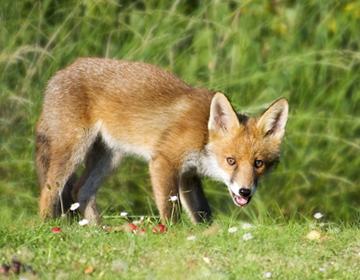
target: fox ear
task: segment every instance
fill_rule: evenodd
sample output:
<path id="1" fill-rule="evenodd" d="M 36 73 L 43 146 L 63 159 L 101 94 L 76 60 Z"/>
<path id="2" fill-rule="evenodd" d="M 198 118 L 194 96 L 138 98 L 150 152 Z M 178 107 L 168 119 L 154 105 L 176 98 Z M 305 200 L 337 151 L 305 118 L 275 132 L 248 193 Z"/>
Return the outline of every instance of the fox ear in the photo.
<path id="1" fill-rule="evenodd" d="M 210 132 L 226 133 L 234 129 L 239 128 L 240 124 L 236 114 L 230 103 L 223 93 L 217 92 L 212 99 L 210 111 L 210 116 L 208 124 L 208 128 Z"/>
<path id="2" fill-rule="evenodd" d="M 268 108 L 259 119 L 257 124 L 258 128 L 262 131 L 264 136 L 272 135 L 282 140 L 285 134 L 285 128 L 288 117 L 288 112 L 289 108 L 288 101 L 284 98 L 277 101 Z"/>

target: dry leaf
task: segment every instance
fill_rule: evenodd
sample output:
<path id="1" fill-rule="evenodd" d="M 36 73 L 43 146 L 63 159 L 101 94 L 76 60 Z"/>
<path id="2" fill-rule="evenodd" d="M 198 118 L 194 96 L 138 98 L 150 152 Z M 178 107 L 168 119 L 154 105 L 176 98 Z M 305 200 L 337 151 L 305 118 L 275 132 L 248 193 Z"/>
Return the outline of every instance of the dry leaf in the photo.
<path id="1" fill-rule="evenodd" d="M 113 229 L 115 232 L 119 232 L 124 231 L 123 227 L 121 226 L 114 226 Z"/>
<path id="2" fill-rule="evenodd" d="M 85 274 L 90 274 L 94 271 L 94 267 L 90 265 L 89 266 L 85 268 L 84 273 Z"/>
<path id="3" fill-rule="evenodd" d="M 80 262 L 76 261 L 72 263 L 73 270 L 74 269 L 79 269 L 83 266 L 82 265 Z"/>
<path id="4" fill-rule="evenodd" d="M 220 228 L 218 225 L 212 225 L 203 232 L 205 236 L 209 236 L 215 234 L 219 232 Z"/>
<path id="5" fill-rule="evenodd" d="M 317 230 L 312 230 L 306 237 L 307 239 L 312 240 L 317 240 L 321 238 L 321 232 Z"/>
<path id="6" fill-rule="evenodd" d="M 196 267 L 197 265 L 196 261 L 195 260 L 191 260 L 193 261 L 188 262 L 188 269 L 192 269 Z"/>

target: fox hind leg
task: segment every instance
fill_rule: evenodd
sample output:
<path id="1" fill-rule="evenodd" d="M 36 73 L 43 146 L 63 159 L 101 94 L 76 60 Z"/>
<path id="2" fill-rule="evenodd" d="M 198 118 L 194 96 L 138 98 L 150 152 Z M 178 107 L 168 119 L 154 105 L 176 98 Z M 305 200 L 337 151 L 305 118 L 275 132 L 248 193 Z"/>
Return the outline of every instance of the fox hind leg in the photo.
<path id="1" fill-rule="evenodd" d="M 51 154 L 50 166 L 46 176 L 46 180 L 41 190 L 40 203 L 39 202 L 40 210 L 40 215 L 44 218 L 57 217 L 66 211 L 69 203 L 69 189 L 71 189 L 71 185 L 72 177 L 78 163 L 82 161 L 85 156 L 85 151 L 81 157 L 74 157 L 74 149 L 68 148 L 61 149 L 57 148 L 57 152 Z M 60 200 L 60 195 L 66 201 L 65 205 L 63 200 Z M 62 193 L 65 188 L 65 194 Z"/>
<path id="2" fill-rule="evenodd" d="M 39 181 L 41 185 L 41 192 L 39 204 L 40 210 L 40 215 L 44 218 L 58 217 L 63 213 L 67 211 L 69 206 L 72 202 L 70 195 L 74 178 L 74 172 L 79 163 L 83 161 L 89 148 L 96 137 L 96 133 L 88 129 L 87 132 L 80 135 L 72 135 L 64 133 L 60 133 L 61 137 L 50 139 L 52 138 L 48 137 L 48 144 L 46 147 L 38 146 L 36 153 Z M 46 168 L 44 168 L 43 160 L 39 159 L 45 154 L 47 162 Z M 43 149 L 47 149 L 44 154 Z M 78 131 L 84 131 L 82 128 Z"/>
<path id="3" fill-rule="evenodd" d="M 122 154 L 120 151 L 111 149 L 105 145 L 99 136 L 89 151 L 85 169 L 78 181 L 76 183 L 72 193 L 73 200 L 80 203 L 80 207 L 79 209 L 84 218 L 88 220 L 92 224 L 98 224 L 102 222 L 96 203 L 96 195 L 101 184 L 109 174 L 117 167 L 121 160 Z"/>

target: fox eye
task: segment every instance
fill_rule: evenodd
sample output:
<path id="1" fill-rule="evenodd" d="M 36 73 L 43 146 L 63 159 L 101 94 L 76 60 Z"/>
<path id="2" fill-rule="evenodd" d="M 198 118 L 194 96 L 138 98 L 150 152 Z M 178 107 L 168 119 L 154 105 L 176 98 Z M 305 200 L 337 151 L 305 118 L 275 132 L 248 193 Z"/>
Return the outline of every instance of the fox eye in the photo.
<path id="1" fill-rule="evenodd" d="M 261 160 L 255 160 L 254 166 L 257 168 L 259 168 L 263 166 L 264 162 Z"/>
<path id="2" fill-rule="evenodd" d="M 236 164 L 236 160 L 234 158 L 228 157 L 227 159 L 227 163 L 232 166 Z"/>

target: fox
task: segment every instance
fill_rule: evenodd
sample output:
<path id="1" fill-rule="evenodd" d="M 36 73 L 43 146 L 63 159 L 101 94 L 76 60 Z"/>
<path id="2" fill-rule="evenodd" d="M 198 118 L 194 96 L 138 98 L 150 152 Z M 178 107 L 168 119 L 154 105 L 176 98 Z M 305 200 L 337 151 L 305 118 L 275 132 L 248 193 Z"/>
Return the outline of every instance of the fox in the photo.
<path id="1" fill-rule="evenodd" d="M 211 222 L 212 214 L 201 183 L 201 177 L 209 177 L 226 184 L 234 205 L 241 207 L 248 205 L 257 188 L 259 181 L 279 160 L 282 140 L 284 139 L 289 107 L 287 99 L 281 98 L 276 101 L 258 118 L 236 113 L 225 94 L 191 86 L 172 74 L 152 64 L 103 58 L 79 58 L 73 64 L 58 72 L 48 81 L 43 99 L 43 106 L 36 130 L 36 145 L 35 158 L 40 191 L 39 209 L 41 217 L 45 219 L 59 217 L 67 211 L 72 203 L 79 202 L 81 215 L 92 224 L 102 224 L 102 219 L 96 203 L 97 193 L 101 184 L 118 166 L 125 156 L 138 156 L 149 162 L 149 171 L 155 200 L 162 223 L 178 218 L 173 216 L 177 209 L 184 207 L 193 224 Z M 77 178 L 76 171 L 81 163 L 85 163 L 83 173 Z"/>

